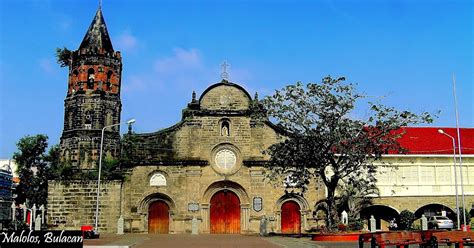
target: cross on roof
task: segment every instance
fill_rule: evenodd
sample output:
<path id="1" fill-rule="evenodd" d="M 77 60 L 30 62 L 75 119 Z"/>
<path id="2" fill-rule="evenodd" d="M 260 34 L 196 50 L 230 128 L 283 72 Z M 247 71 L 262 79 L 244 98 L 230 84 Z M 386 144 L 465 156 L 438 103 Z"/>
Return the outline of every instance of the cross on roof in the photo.
<path id="1" fill-rule="evenodd" d="M 229 76 L 227 69 L 230 65 L 226 62 L 228 61 L 224 61 L 223 64 L 221 64 L 222 71 L 221 76 L 222 79 L 228 80 Z"/>

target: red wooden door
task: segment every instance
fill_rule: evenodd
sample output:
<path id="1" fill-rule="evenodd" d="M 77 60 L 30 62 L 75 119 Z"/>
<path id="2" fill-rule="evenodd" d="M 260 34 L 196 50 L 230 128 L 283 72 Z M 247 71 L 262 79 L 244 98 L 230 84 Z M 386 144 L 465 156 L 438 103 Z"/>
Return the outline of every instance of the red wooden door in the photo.
<path id="1" fill-rule="evenodd" d="M 288 201 L 284 203 L 283 204 L 281 208 L 281 232 L 284 233 L 300 233 L 301 223 L 301 217 L 300 208 L 298 204 L 296 202 L 292 201 Z"/>
<path id="2" fill-rule="evenodd" d="M 148 221 L 148 233 L 151 234 L 159 233 L 164 234 L 168 234 L 169 232 L 169 207 L 165 202 L 161 201 L 157 201 L 150 204 L 149 208 Z"/>
<path id="3" fill-rule="evenodd" d="M 240 234 L 240 201 L 237 195 L 230 191 L 220 191 L 215 194 L 211 199 L 210 206 L 210 217 L 211 233 L 228 234 Z"/>

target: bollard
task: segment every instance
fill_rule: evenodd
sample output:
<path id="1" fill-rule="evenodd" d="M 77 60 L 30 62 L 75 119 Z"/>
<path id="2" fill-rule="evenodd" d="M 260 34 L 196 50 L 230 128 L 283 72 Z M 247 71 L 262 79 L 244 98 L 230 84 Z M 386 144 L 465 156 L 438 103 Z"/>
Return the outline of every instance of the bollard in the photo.
<path id="1" fill-rule="evenodd" d="M 372 232 L 376 232 L 376 221 L 373 215 L 372 214 L 369 223 L 370 221 L 370 230 L 368 231 Z"/>
<path id="2" fill-rule="evenodd" d="M 193 235 L 197 235 L 198 233 L 198 221 L 196 217 L 194 216 L 193 215 L 192 224 L 192 233 Z"/>
<path id="3" fill-rule="evenodd" d="M 348 215 L 346 211 L 344 210 L 341 214 L 341 218 L 342 222 L 344 225 L 348 225 Z"/>
<path id="4" fill-rule="evenodd" d="M 20 204 L 20 208 L 24 211 L 22 211 L 23 217 L 23 222 L 26 222 L 27 213 L 27 209 L 26 204 Z"/>
<path id="5" fill-rule="evenodd" d="M 421 226 L 423 231 L 428 230 L 427 218 L 426 218 L 424 214 L 423 214 L 420 220 L 421 222 Z"/>
<path id="6" fill-rule="evenodd" d="M 117 222 L 117 234 L 119 235 L 123 235 L 124 233 L 124 220 L 121 214 Z"/>
<path id="7" fill-rule="evenodd" d="M 262 236 L 266 236 L 268 235 L 267 230 L 267 219 L 265 215 L 261 218 L 260 223 L 260 235 Z"/>
<path id="8" fill-rule="evenodd" d="M 41 212 L 41 219 L 42 223 L 45 223 L 45 219 L 44 216 L 45 212 L 45 208 L 44 205 L 41 205 L 39 209 Z"/>
<path id="9" fill-rule="evenodd" d="M 12 219 L 15 223 L 16 217 L 16 207 L 14 202 L 13 201 L 11 206 L 12 212 Z"/>
<path id="10" fill-rule="evenodd" d="M 36 231 L 40 231 L 41 229 L 42 222 L 41 219 L 40 215 L 38 214 L 35 219 L 35 223 L 34 230 Z"/>

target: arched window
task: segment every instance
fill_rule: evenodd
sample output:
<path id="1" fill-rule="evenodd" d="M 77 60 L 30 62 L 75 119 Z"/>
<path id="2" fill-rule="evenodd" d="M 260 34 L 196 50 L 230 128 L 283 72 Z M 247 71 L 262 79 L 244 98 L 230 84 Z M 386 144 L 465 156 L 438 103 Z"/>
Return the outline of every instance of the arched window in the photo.
<path id="1" fill-rule="evenodd" d="M 228 121 L 227 120 L 223 120 L 221 123 L 221 129 L 220 127 L 221 132 L 221 136 L 227 137 L 230 136 L 230 126 Z"/>
<path id="2" fill-rule="evenodd" d="M 77 92 L 76 86 L 77 88 L 77 82 L 79 81 L 78 78 L 79 72 L 76 70 L 74 70 L 71 77 L 70 82 L 70 89 L 73 94 L 76 90 Z"/>
<path id="3" fill-rule="evenodd" d="M 162 173 L 156 172 L 158 173 L 153 174 L 150 179 L 149 184 L 151 186 L 166 186 L 167 184 L 167 182 L 165 177 Z"/>
<path id="4" fill-rule="evenodd" d="M 110 69 L 107 73 L 107 82 L 111 82 L 110 81 L 112 77 L 113 73 Z"/>
<path id="5" fill-rule="evenodd" d="M 72 80 L 74 83 L 78 81 L 78 76 L 79 72 L 76 70 L 74 70 L 73 73 L 73 80 Z"/>
<path id="6" fill-rule="evenodd" d="M 85 116 L 85 129 L 91 129 L 92 127 L 92 115 L 91 111 L 86 111 Z"/>
<path id="7" fill-rule="evenodd" d="M 111 80 L 113 73 L 110 69 L 107 73 L 107 81 L 106 79 L 107 90 L 110 90 L 111 82 Z"/>
<path id="8" fill-rule="evenodd" d="M 88 69 L 87 86 L 88 89 L 93 89 L 94 85 L 95 77 L 95 72 L 93 68 L 89 68 L 91 69 Z"/>

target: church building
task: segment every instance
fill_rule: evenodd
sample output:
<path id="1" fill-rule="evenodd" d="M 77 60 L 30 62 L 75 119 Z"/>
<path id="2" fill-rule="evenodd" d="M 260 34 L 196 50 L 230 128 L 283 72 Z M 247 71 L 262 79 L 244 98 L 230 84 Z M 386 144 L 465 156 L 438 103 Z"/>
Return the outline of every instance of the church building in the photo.
<path id="1" fill-rule="evenodd" d="M 97 168 L 99 158 L 102 129 L 107 126 L 114 126 L 104 130 L 103 145 L 104 156 L 118 157 L 125 144 L 121 144 L 125 139 L 133 140 L 133 145 L 128 150 L 130 162 L 123 170 L 126 175 L 124 181 L 103 181 L 100 186 L 100 194 L 98 227 L 100 232 L 116 232 L 118 227 L 127 232 L 152 233 L 190 233 L 196 224 L 199 233 L 259 233 L 260 223 L 265 222 L 268 232 L 283 233 L 304 233 L 316 228 L 322 223 L 316 214 L 315 203 L 326 196 L 324 184 L 316 179 L 302 192 L 292 189 L 289 181 L 274 182 L 267 180 L 264 165 L 269 158 L 264 152 L 268 147 L 285 139 L 285 131 L 270 122 L 263 107 L 259 102 L 257 94 L 253 97 L 242 86 L 226 79 L 211 85 L 199 96 L 190 91 L 191 99 L 182 112 L 181 121 L 172 126 L 153 133 L 128 134 L 121 138 L 119 132 L 121 117 L 122 56 L 120 52 L 114 50 L 100 6 L 78 50 L 72 52 L 69 64 L 68 87 L 65 102 L 64 128 L 61 138 L 62 160 L 68 161 L 80 170 L 92 170 Z M 65 183 L 51 180 L 48 195 L 48 223 L 52 229 L 78 229 L 83 225 L 94 225 L 95 219 L 97 180 Z M 427 192 L 421 191 L 414 195 L 391 194 L 393 185 L 403 187 L 421 187 L 417 184 L 407 186 L 408 181 L 392 182 L 398 178 L 398 173 L 381 181 L 383 195 L 369 214 L 377 216 L 379 228 L 394 215 L 403 209 L 394 206 L 403 206 L 415 210 L 431 204 L 438 204 L 428 209 L 434 213 L 441 209 L 448 209 L 452 212 L 454 201 L 452 179 L 442 182 L 443 195 L 431 195 L 411 206 L 409 198 Z M 453 171 L 452 160 L 448 139 L 448 150 L 435 155 L 428 153 L 417 155 L 394 155 L 386 158 L 405 167 L 416 168 L 416 178 L 426 189 L 437 186 L 436 175 L 430 178 L 420 173 L 426 167 L 433 168 L 434 174 L 439 166 L 444 166 L 449 179 Z M 474 150 L 464 150 L 469 151 L 463 160 L 466 172 L 465 191 L 469 203 L 474 203 Z M 473 140 L 474 134 L 472 129 L 462 129 Z M 410 169 L 399 178 L 412 178 Z M 413 135 L 421 134 L 415 129 L 410 129 Z M 429 142 L 422 148 L 429 150 Z"/>
<path id="2" fill-rule="evenodd" d="M 192 218 L 199 220 L 199 231 L 203 233 L 258 233 L 261 218 L 268 219 L 270 232 L 298 233 L 309 228 L 309 223 L 312 219 L 311 204 L 324 197 L 323 185 L 311 185 L 305 195 L 288 193 L 288 189 L 283 183 L 273 184 L 265 180 L 264 162 L 269 158 L 262 152 L 271 145 L 284 140 L 285 132 L 270 122 L 257 98 L 253 98 L 242 86 L 224 79 L 206 88 L 199 98 L 193 91 L 191 101 L 183 111 L 182 120 L 173 126 L 154 133 L 133 134 L 134 144 L 128 176 L 116 193 L 114 188 L 118 182 L 105 182 L 101 194 L 99 228 L 110 231 L 115 230 L 118 215 L 108 219 L 106 211 L 120 210 L 124 220 L 125 229 L 134 232 L 163 233 L 180 233 L 190 231 Z M 120 52 L 114 51 L 100 7 L 78 49 L 72 53 L 69 69 L 68 89 L 65 104 L 64 130 L 61 139 L 62 158 L 83 170 L 96 169 L 99 154 L 101 133 L 103 127 L 120 123 L 121 102 L 120 97 L 122 63 Z M 55 197 L 59 191 L 51 187 L 49 201 L 51 222 L 66 223 L 91 224 L 94 202 L 94 182 L 90 182 L 90 196 L 82 198 L 80 188 L 88 188 L 83 185 L 75 187 L 76 217 L 72 218 L 59 209 L 56 216 Z M 118 156 L 120 141 L 119 126 L 105 130 L 103 152 L 112 156 Z"/>

